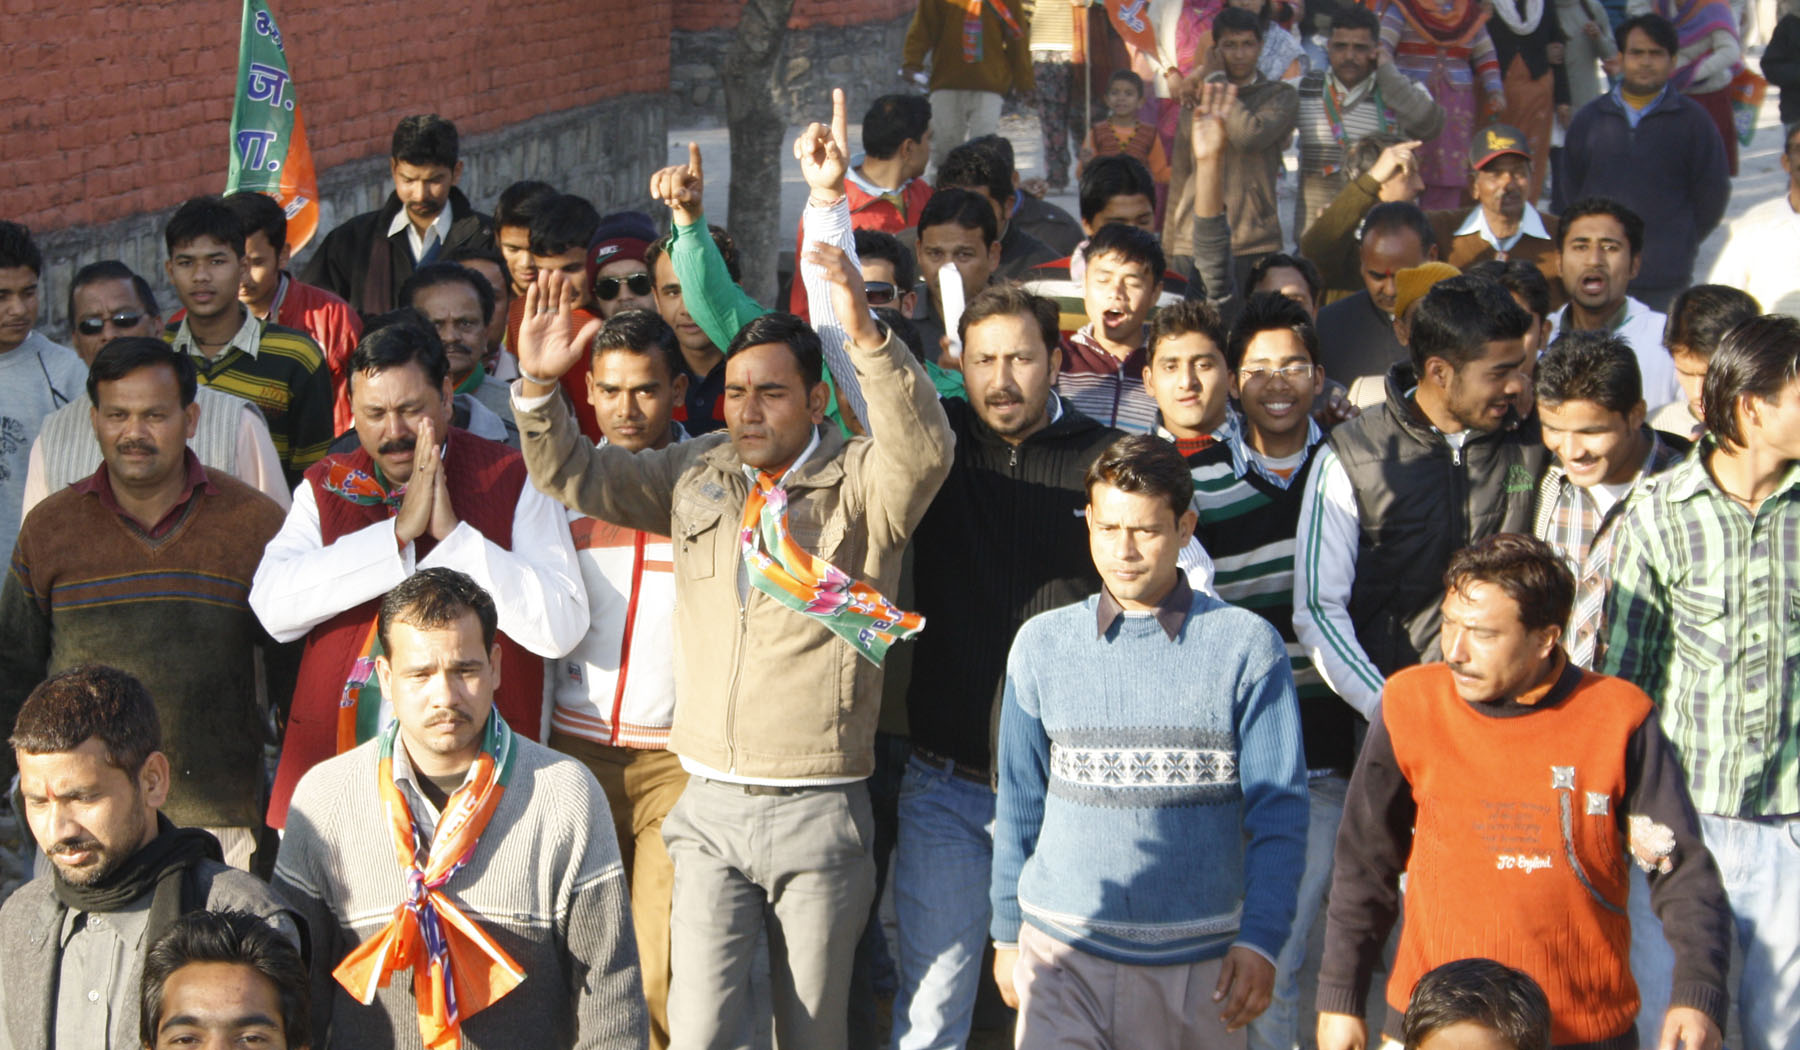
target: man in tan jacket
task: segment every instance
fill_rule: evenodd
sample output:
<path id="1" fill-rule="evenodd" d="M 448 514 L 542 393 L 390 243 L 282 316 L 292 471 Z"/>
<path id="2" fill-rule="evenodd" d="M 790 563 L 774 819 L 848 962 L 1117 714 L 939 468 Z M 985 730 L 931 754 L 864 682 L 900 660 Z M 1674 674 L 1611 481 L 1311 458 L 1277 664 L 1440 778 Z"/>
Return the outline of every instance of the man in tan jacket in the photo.
<path id="1" fill-rule="evenodd" d="M 897 593 L 902 550 L 950 468 L 954 439 L 931 382 L 901 342 L 875 325 L 850 260 L 830 247 L 815 247 L 804 260 L 831 273 L 833 300 L 866 401 L 868 437 L 845 438 L 823 422 L 827 396 L 818 335 L 789 315 L 767 315 L 744 326 L 727 352 L 724 407 L 728 431 L 640 452 L 586 442 L 555 393 L 559 375 L 582 360 L 599 324 L 573 332 L 573 298 L 554 274 L 540 278 L 527 295 L 514 400 L 533 483 L 590 517 L 672 537 L 675 590 L 676 710 L 668 743 L 692 778 L 663 827 L 675 868 L 671 938 L 670 1037 L 675 1050 L 735 1046 L 750 1022 L 749 973 L 758 932 L 766 926 L 772 957 L 776 1036 L 782 1045 L 843 1050 L 850 963 L 874 893 L 870 807 L 863 781 L 872 771 L 883 654 L 889 641 L 910 636 L 921 623 L 881 597 Z M 841 188 L 841 176 L 813 186 L 813 206 Z"/>

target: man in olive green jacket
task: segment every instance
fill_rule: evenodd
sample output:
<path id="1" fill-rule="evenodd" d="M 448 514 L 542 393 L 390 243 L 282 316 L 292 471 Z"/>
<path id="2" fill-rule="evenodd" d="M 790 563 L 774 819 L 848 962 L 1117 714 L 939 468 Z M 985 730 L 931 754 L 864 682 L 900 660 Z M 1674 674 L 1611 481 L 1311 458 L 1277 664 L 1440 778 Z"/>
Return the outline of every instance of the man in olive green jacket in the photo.
<path id="1" fill-rule="evenodd" d="M 543 275 L 528 294 L 514 401 L 531 478 L 539 487 L 588 516 L 673 539 L 676 590 L 675 665 L 677 704 L 669 744 L 692 778 L 663 828 L 675 869 L 671 935 L 670 1043 L 677 1050 L 733 1045 L 749 1020 L 748 974 L 759 927 L 770 927 L 776 1034 L 782 1045 L 842 1049 L 851 959 L 874 893 L 870 808 L 863 780 L 871 773 L 885 643 L 870 644 L 869 635 L 891 631 L 892 609 L 846 632 L 858 602 L 885 609 L 881 594 L 897 595 L 901 557 L 909 537 L 951 467 L 953 436 L 930 379 L 900 341 L 874 324 L 850 261 L 834 248 L 818 248 L 806 263 L 825 264 L 866 404 L 868 437 L 847 438 L 823 422 L 826 399 L 817 334 L 790 315 L 770 314 L 746 324 L 727 353 L 724 405 L 728 431 L 637 453 L 586 443 L 555 391 L 558 376 L 584 358 L 598 322 L 574 333 L 572 305 L 557 274 Z M 802 582 L 829 573 L 825 562 L 859 585 L 820 588 L 809 603 L 780 595 L 771 578 Z M 801 553 L 767 539 L 775 516 Z"/>

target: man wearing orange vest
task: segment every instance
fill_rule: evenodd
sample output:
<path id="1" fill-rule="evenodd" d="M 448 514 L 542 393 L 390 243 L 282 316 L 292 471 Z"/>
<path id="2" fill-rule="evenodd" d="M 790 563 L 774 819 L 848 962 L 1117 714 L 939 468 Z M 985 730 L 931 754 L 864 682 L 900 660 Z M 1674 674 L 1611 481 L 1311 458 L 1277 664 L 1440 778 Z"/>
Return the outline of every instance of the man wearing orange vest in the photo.
<path id="1" fill-rule="evenodd" d="M 1574 597 L 1573 577 L 1553 549 L 1532 537 L 1499 533 L 1453 555 L 1445 576 L 1441 662 L 1412 667 L 1389 677 L 1351 784 L 1339 836 L 1318 996 L 1320 1050 L 1351 1050 L 1369 1044 L 1361 1007 L 1400 907 L 1399 876 L 1407 872 L 1401 938 L 1387 989 L 1389 1038 L 1400 1039 L 1398 1024 L 1418 978 L 1442 963 L 1465 957 L 1488 957 L 1525 971 L 1542 985 L 1551 1003 L 1553 1046 L 1635 1048 L 1639 993 L 1629 968 L 1628 869 L 1635 862 L 1648 873 L 1651 899 L 1676 960 L 1660 1046 L 1718 1050 L 1728 1000 L 1725 985 L 1731 922 L 1717 867 L 1704 844 L 1681 766 L 1645 693 L 1623 680 L 1584 671 L 1569 661 L 1560 643 Z"/>

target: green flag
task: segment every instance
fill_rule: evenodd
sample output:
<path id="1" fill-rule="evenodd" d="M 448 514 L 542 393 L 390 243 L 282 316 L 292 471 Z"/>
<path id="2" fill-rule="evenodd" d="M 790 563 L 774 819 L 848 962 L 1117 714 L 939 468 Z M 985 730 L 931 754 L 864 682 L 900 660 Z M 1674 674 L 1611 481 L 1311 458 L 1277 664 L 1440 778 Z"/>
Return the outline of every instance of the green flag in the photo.
<path id="1" fill-rule="evenodd" d="M 287 240 L 290 251 L 299 251 L 317 230 L 319 214 L 316 176 L 279 29 L 266 0 L 244 0 L 237 88 L 231 126 L 232 151 L 226 193 L 248 190 L 264 193 L 276 199 L 285 209 L 289 225 Z"/>

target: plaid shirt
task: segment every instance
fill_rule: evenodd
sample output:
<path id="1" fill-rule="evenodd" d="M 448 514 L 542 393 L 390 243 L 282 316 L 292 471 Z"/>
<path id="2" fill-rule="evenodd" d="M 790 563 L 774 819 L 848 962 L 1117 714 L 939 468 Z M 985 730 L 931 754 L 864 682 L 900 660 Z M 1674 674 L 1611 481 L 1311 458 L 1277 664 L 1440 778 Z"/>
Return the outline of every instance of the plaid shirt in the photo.
<path id="1" fill-rule="evenodd" d="M 1613 540 L 1612 583 L 1606 604 L 1607 644 L 1600 670 L 1638 684 L 1660 706 L 1662 727 L 1683 761 L 1697 811 L 1733 818 L 1787 817 L 1800 814 L 1800 465 L 1795 465 L 1754 515 L 1719 489 L 1705 466 L 1713 445 L 1708 439 L 1698 452 L 1662 475 L 1644 481 L 1625 510 Z"/>
<path id="2" fill-rule="evenodd" d="M 1571 481 L 1560 466 L 1552 463 L 1539 484 L 1533 534 L 1556 549 L 1568 563 L 1576 582 L 1575 598 L 1564 640 L 1571 660 L 1586 670 L 1595 667 L 1605 624 L 1603 601 L 1606 595 L 1614 525 L 1622 513 L 1630 493 L 1618 500 L 1603 516 L 1590 492 Z M 1652 444 L 1632 487 L 1645 478 L 1662 473 L 1679 461 L 1685 450 L 1664 442 L 1654 431 L 1646 429 Z"/>

